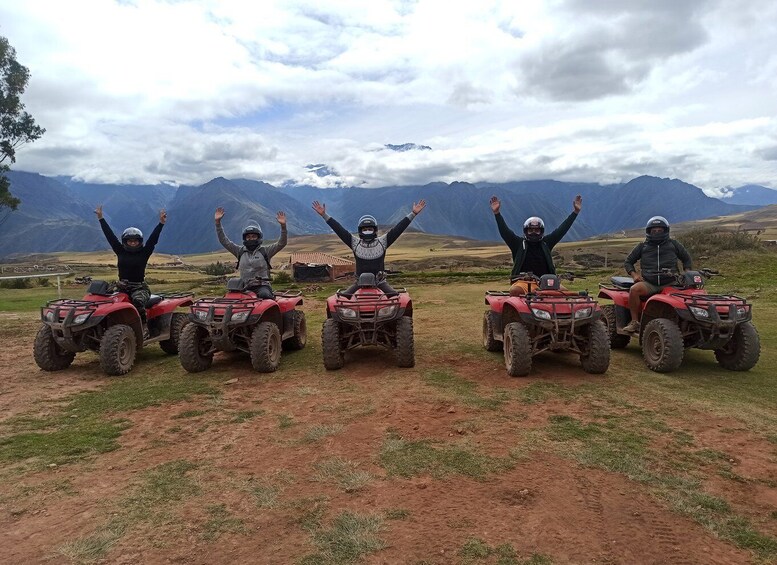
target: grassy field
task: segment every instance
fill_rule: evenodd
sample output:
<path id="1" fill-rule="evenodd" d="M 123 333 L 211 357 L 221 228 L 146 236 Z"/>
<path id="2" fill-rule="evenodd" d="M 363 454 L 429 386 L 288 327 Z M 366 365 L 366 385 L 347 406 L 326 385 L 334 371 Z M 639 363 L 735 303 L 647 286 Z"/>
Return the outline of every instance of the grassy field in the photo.
<path id="1" fill-rule="evenodd" d="M 749 373 L 732 373 L 719 368 L 710 352 L 689 351 L 682 369 L 666 376 L 646 370 L 637 345 L 613 352 L 611 368 L 605 376 L 585 375 L 574 357 L 543 353 L 529 378 L 510 379 L 500 354 L 483 351 L 479 336 L 485 289 L 505 287 L 506 271 L 483 266 L 409 271 L 394 280 L 410 289 L 415 305 L 417 367 L 398 370 L 389 352 L 365 350 L 350 354 L 345 369 L 331 374 L 322 368 L 320 333 L 325 298 L 338 285 L 324 285 L 305 293 L 310 342 L 304 350 L 284 355 L 279 372 L 256 375 L 244 355 L 222 354 L 206 374 L 186 375 L 177 360 L 152 347 L 142 352 L 138 366 L 126 378 L 105 378 L 93 354 L 80 354 L 70 370 L 42 374 L 30 359 L 38 306 L 56 295 L 55 287 L 0 291 L 0 335 L 5 346 L 0 357 L 0 523 L 7 541 L 0 546 L 2 562 L 162 562 L 562 564 L 574 563 L 777 563 L 777 393 L 773 368 L 777 362 L 777 293 L 773 284 L 777 255 L 753 252 L 714 258 L 726 277 L 711 281 L 711 292 L 733 291 L 752 300 L 762 344 L 761 363 Z M 217 292 L 202 274 L 153 268 L 148 275 L 164 282 L 153 289 L 193 288 L 200 294 Z M 473 245 L 444 261 L 489 260 L 506 255 L 502 246 Z M 614 254 L 631 243 L 612 240 L 594 247 L 587 242 L 564 245 L 564 257 L 607 246 Z M 619 269 L 617 265 L 573 282 L 573 288 L 591 290 Z M 408 239 L 407 261 L 427 261 L 419 244 Z M 69 257 L 92 273 L 91 257 Z M 66 286 L 66 295 L 81 296 L 84 287 Z"/>

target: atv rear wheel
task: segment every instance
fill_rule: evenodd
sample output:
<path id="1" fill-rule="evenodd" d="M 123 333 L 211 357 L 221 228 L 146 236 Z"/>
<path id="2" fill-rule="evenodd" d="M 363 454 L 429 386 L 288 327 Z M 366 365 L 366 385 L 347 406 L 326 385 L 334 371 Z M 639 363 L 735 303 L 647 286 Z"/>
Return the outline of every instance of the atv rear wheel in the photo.
<path id="1" fill-rule="evenodd" d="M 322 349 L 324 366 L 328 370 L 336 370 L 342 368 L 345 362 L 343 350 L 340 343 L 340 331 L 339 322 L 329 317 L 323 324 L 322 333 Z"/>
<path id="2" fill-rule="evenodd" d="M 195 373 L 205 371 L 211 366 L 213 359 L 213 352 L 209 352 L 210 348 L 209 334 L 207 329 L 194 323 L 188 323 L 184 327 L 179 337 L 178 343 L 179 353 L 179 359 L 182 366 L 188 373 Z"/>
<path id="3" fill-rule="evenodd" d="M 261 322 L 254 328 L 249 345 L 249 351 L 252 365 L 255 371 L 266 373 L 276 371 L 280 363 L 282 346 L 281 341 L 281 335 L 278 326 L 271 322 Z"/>
<path id="4" fill-rule="evenodd" d="M 680 367 L 684 353 L 684 343 L 681 331 L 676 323 L 672 320 L 664 318 L 658 318 L 651 321 L 645 326 L 642 336 L 642 353 L 648 368 L 656 372 L 664 373 L 673 371 Z"/>
<path id="5" fill-rule="evenodd" d="M 64 350 L 56 343 L 50 326 L 44 324 L 37 333 L 34 343 L 33 353 L 36 364 L 42 369 L 46 371 L 57 371 L 65 369 L 71 365 L 75 357 L 75 353 Z"/>
<path id="6" fill-rule="evenodd" d="M 595 374 L 602 374 L 608 370 L 610 359 L 610 345 L 607 328 L 602 320 L 596 320 L 586 328 L 588 341 L 588 349 L 586 354 L 580 356 L 580 360 L 583 370 L 588 373 Z"/>
<path id="7" fill-rule="evenodd" d="M 99 354 L 101 367 L 106 374 L 115 376 L 127 374 L 133 368 L 137 353 L 137 340 L 135 332 L 132 327 L 124 324 L 118 324 L 109 327 L 102 337 Z"/>
<path id="8" fill-rule="evenodd" d="M 615 305 L 607 305 L 602 307 L 602 320 L 606 327 L 610 342 L 610 347 L 613 349 L 625 348 L 630 342 L 631 336 L 617 333 L 617 323 Z"/>
<path id="9" fill-rule="evenodd" d="M 415 367 L 414 346 L 413 319 L 407 316 L 403 316 L 397 320 L 396 327 L 396 346 L 395 353 L 397 365 L 404 368 Z"/>
<path id="10" fill-rule="evenodd" d="M 161 348 L 166 354 L 175 355 L 179 353 L 179 344 L 181 333 L 184 328 L 189 322 L 188 315 L 181 313 L 173 313 L 170 323 L 170 338 L 159 342 Z"/>
<path id="11" fill-rule="evenodd" d="M 490 311 L 486 310 L 484 313 L 483 324 L 483 343 L 484 347 L 487 351 L 494 352 L 502 350 L 503 345 L 502 342 L 494 338 L 494 331 L 493 322 Z"/>
<path id="12" fill-rule="evenodd" d="M 738 325 L 735 329 L 731 339 L 724 348 L 716 349 L 714 352 L 717 361 L 723 368 L 734 371 L 747 371 L 754 367 L 758 361 L 760 354 L 760 339 L 756 329 L 752 322 L 745 322 Z"/>
<path id="13" fill-rule="evenodd" d="M 513 322 L 506 325 L 504 329 L 504 351 L 505 363 L 508 374 L 513 377 L 522 376 L 526 376 L 531 371 L 532 361 L 532 347 L 530 337 L 527 329 L 521 322 Z"/>
<path id="14" fill-rule="evenodd" d="M 307 334 L 305 313 L 296 309 L 293 313 L 293 328 L 294 332 L 293 336 L 283 341 L 283 348 L 289 350 L 300 350 L 305 347 L 307 339 Z"/>

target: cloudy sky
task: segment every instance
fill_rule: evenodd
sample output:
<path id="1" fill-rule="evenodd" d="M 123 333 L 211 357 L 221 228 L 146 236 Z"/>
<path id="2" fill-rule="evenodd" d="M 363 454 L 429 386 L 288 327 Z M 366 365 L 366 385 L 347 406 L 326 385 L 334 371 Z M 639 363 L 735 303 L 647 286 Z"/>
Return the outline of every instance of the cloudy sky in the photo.
<path id="1" fill-rule="evenodd" d="M 15 169 L 76 176 L 90 182 L 202 183 L 216 176 L 254 178 L 277 184 L 290 181 L 323 186 L 337 182 L 368 186 L 446 181 L 501 181 L 545 178 L 615 183 L 642 174 L 681 178 L 713 193 L 723 186 L 756 183 L 777 188 L 777 3 L 772 0 L 663 0 L 389 1 L 379 0 L 305 1 L 49 0 L 0 0 L 0 32 L 16 48 L 18 60 L 32 71 L 24 100 L 28 110 L 47 131 L 42 139 L 19 149 Z M 393 152 L 383 146 L 408 142 L 431 146 L 431 151 Z M 340 175 L 319 178 L 305 166 L 322 163 Z"/>

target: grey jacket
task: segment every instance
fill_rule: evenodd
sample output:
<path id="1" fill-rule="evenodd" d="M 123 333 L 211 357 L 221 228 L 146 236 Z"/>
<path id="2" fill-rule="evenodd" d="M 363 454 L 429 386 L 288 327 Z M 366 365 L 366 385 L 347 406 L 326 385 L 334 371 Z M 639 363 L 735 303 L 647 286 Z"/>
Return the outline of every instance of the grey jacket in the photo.
<path id="1" fill-rule="evenodd" d="M 244 283 L 256 278 L 270 279 L 270 269 L 259 249 L 264 249 L 268 258 L 271 258 L 287 245 L 287 230 L 285 224 L 281 229 L 281 234 L 279 240 L 274 244 L 258 247 L 252 252 L 248 251 L 243 245 L 238 245 L 231 241 L 225 234 L 220 222 L 216 223 L 216 230 L 219 241 L 223 247 L 237 258 L 239 257 L 239 262 L 238 267 L 241 279 Z"/>
<path id="2" fill-rule="evenodd" d="M 657 244 L 646 241 L 635 246 L 624 262 L 625 271 L 630 275 L 636 271 L 635 264 L 639 259 L 641 265 L 642 277 L 647 281 L 655 285 L 664 285 L 673 283 L 674 277 L 659 274 L 662 269 L 669 269 L 674 273 L 678 273 L 677 262 L 681 261 L 685 271 L 692 269 L 692 260 L 689 253 L 677 240 L 667 238 L 667 241 Z"/>

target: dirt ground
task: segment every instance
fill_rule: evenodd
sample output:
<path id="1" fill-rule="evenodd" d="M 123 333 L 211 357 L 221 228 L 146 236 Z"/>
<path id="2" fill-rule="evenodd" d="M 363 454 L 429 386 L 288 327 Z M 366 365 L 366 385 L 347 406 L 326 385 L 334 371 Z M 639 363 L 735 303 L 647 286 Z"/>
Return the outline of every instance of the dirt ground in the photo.
<path id="1" fill-rule="evenodd" d="M 286 356 L 277 374 L 257 375 L 243 356 L 218 355 L 210 377 L 189 376 L 158 352 L 144 352 L 132 379 L 160 368 L 179 379 L 207 378 L 218 393 L 111 415 L 129 421 L 114 450 L 55 466 L 40 460 L 0 461 L 0 563 L 54 563 L 91 560 L 112 563 L 294 563 L 321 550 L 316 537 L 343 511 L 383 517 L 378 532 L 383 548 L 361 554 L 365 563 L 531 563 L 568 563 L 723 564 L 755 562 L 753 554 L 719 538 L 695 520 L 678 513 L 651 485 L 623 474 L 588 466 L 543 442 L 531 450 L 531 431 L 543 429 L 551 417 L 568 416 L 588 422 L 601 407 L 588 396 L 553 396 L 531 403 L 516 401 L 522 390 L 541 382 L 569 392 L 585 386 L 606 387 L 614 378 L 587 376 L 572 359 L 547 357 L 529 379 L 508 379 L 498 355 L 464 354 L 457 360 L 433 343 L 444 334 L 420 315 L 418 365 L 413 369 L 397 370 L 389 352 L 359 351 L 349 355 L 345 369 L 327 374 L 320 362 L 319 321 L 310 323 L 309 349 Z M 739 514 L 754 519 L 777 510 L 775 447 L 738 420 L 691 409 L 666 413 L 665 422 L 693 437 L 697 445 L 726 453 L 741 482 L 710 473 L 703 482 L 705 492 L 720 493 Z M 34 314 L 21 314 L 11 321 L 18 330 L 6 335 L 0 354 L 0 435 L 8 436 L 7 424 L 23 414 L 56 414 L 74 393 L 110 387 L 113 381 L 101 374 L 94 354 L 81 355 L 70 369 L 59 373 L 42 373 L 32 361 L 31 344 L 37 327 Z M 390 472 L 382 456 L 388 438 L 469 449 L 510 464 L 481 476 L 452 473 L 419 472 L 407 477 Z M 137 511 L 137 491 L 149 471 L 176 460 L 191 462 L 192 494 L 169 499 L 159 515 L 142 517 Z M 428 375 L 450 368 L 460 380 L 476 383 L 478 398 L 504 397 L 498 409 L 485 408 L 471 397 L 429 384 Z M 350 489 L 320 477 L 319 465 L 335 458 L 351 462 L 367 479 L 357 488 Z M 624 385 L 618 390 L 633 404 L 651 411 L 657 402 Z M 110 539 L 96 550 L 73 550 L 73 541 Z M 760 531 L 777 536 L 777 520 L 760 521 Z M 513 561 L 505 560 L 493 548 L 512 547 Z M 110 525 L 121 518 L 125 524 L 118 535 Z M 652 444 L 657 453 L 671 445 Z"/>

